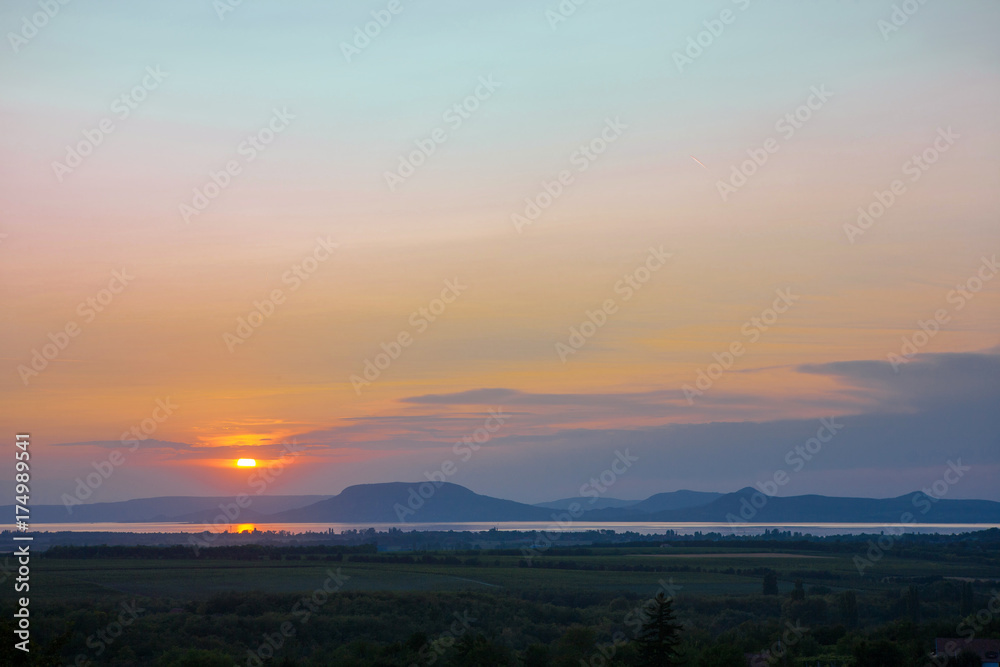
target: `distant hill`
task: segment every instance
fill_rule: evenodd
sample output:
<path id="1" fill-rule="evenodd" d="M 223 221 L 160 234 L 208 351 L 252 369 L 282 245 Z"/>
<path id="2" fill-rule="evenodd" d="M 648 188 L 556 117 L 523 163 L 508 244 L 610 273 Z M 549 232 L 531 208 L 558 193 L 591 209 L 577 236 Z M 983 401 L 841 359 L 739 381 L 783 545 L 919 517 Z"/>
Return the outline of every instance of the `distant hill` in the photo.
<path id="1" fill-rule="evenodd" d="M 305 507 L 276 514 L 271 517 L 272 521 L 295 522 L 366 522 L 377 523 L 420 522 L 544 521 L 551 520 L 552 510 L 477 494 L 466 488 L 452 483 L 442 483 L 438 488 L 425 482 L 367 484 L 348 487 L 341 494 Z M 418 495 L 421 488 L 434 490 L 427 499 Z"/>
<path id="2" fill-rule="evenodd" d="M 595 508 L 594 511 L 588 511 L 585 518 L 589 521 L 638 521 L 649 520 L 649 514 L 670 510 L 678 510 L 707 505 L 716 499 L 721 498 L 724 494 L 712 492 L 699 492 L 684 490 L 656 494 L 644 500 L 622 507 Z"/>
<path id="3" fill-rule="evenodd" d="M 627 507 L 642 502 L 637 500 L 623 500 L 614 498 L 596 497 L 574 497 L 534 504 L 535 507 L 558 510 L 566 510 L 574 503 L 585 509 L 598 509 Z"/>
<path id="4" fill-rule="evenodd" d="M 703 506 L 723 496 L 725 494 L 713 492 L 701 492 L 685 490 L 656 494 L 630 507 L 631 509 L 649 513 Z"/>
<path id="5" fill-rule="evenodd" d="M 138 499 L 126 501 L 72 505 L 68 508 L 63 505 L 32 505 L 30 517 L 33 523 L 78 523 L 120 522 L 129 523 L 189 521 L 203 522 L 212 520 L 221 513 L 220 505 L 234 503 L 234 496 L 206 497 L 175 496 Z M 264 515 L 271 514 L 309 505 L 330 497 L 321 495 L 281 496 L 250 495 L 250 505 L 240 511 L 240 519 L 247 522 L 258 520 Z M 0 511 L 9 511 L 13 517 L 13 506 L 0 506 Z"/>
<path id="6" fill-rule="evenodd" d="M 750 487 L 726 494 L 686 491 L 660 493 L 638 502 L 608 498 L 589 507 L 591 498 L 568 498 L 536 506 L 477 494 L 467 488 L 447 482 L 438 487 L 425 482 L 352 485 L 336 496 L 251 496 L 251 506 L 242 509 L 234 523 L 428 523 L 525 521 L 552 522 L 554 515 L 578 501 L 584 511 L 578 521 L 595 522 L 842 523 L 1000 523 L 1000 501 L 942 499 L 937 502 L 920 492 L 889 499 L 843 498 L 812 495 L 785 497 L 767 497 Z M 71 515 L 63 505 L 31 506 L 32 523 L 171 522 L 210 523 L 221 513 L 220 506 L 233 504 L 233 496 L 221 497 L 161 497 L 118 502 L 74 505 Z M 3 506 L 0 510 L 14 516 L 13 506 Z M 419 496 L 421 490 L 430 497 Z"/>
<path id="7" fill-rule="evenodd" d="M 646 517 L 647 521 L 716 522 L 743 521 L 750 523 L 841 522 L 864 523 L 1000 523 L 1000 502 L 977 500 L 943 499 L 935 501 L 921 492 L 885 499 L 827 497 L 819 495 L 768 497 L 750 486 L 736 492 L 723 495 L 710 503 L 697 507 L 649 513 Z"/>

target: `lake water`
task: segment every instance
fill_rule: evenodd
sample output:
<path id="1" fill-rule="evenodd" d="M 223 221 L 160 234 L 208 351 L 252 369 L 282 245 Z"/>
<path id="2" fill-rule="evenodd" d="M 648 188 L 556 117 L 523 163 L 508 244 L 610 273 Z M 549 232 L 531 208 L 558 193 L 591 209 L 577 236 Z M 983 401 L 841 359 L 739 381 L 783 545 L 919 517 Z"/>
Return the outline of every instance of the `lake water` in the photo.
<path id="1" fill-rule="evenodd" d="M 671 530 L 684 535 L 714 532 L 725 534 L 752 535 L 775 529 L 819 536 L 843 534 L 882 533 L 926 533 L 953 534 L 1000 528 L 1000 524 L 945 524 L 923 523 L 896 524 L 874 523 L 757 523 L 732 526 L 725 522 L 710 523 L 664 522 L 585 522 L 569 522 L 562 526 L 553 522 L 509 522 L 366 524 L 336 523 L 251 523 L 214 525 L 210 524 L 175 523 L 66 523 L 32 524 L 31 531 L 174 533 L 266 531 L 282 531 L 294 533 L 364 530 L 386 531 L 392 528 L 408 531 L 487 531 L 494 528 L 501 531 L 576 532 L 598 530 L 609 530 L 616 533 L 633 532 L 648 534 L 663 534 Z"/>

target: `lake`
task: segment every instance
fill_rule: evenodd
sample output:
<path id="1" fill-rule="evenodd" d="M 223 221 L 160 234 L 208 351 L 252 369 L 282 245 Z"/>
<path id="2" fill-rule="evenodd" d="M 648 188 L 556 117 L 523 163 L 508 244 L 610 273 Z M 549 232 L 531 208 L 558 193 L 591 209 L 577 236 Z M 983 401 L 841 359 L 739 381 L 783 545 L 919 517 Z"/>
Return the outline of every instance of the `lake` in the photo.
<path id="1" fill-rule="evenodd" d="M 598 530 L 609 530 L 616 533 L 635 532 L 650 534 L 662 534 L 672 530 L 679 534 L 719 532 L 724 534 L 753 535 L 775 529 L 819 536 L 843 534 L 853 534 L 891 532 L 954 534 L 1000 528 L 1000 524 L 872 523 L 757 523 L 732 526 L 726 522 L 591 522 L 577 521 L 560 525 L 554 522 L 502 522 L 376 524 L 330 523 L 239 523 L 218 525 L 168 522 L 129 523 L 40 523 L 31 525 L 31 531 L 174 533 L 266 531 L 282 531 L 294 533 L 364 530 L 386 531 L 393 528 L 408 531 L 487 531 L 494 528 L 501 531 L 576 532 Z"/>

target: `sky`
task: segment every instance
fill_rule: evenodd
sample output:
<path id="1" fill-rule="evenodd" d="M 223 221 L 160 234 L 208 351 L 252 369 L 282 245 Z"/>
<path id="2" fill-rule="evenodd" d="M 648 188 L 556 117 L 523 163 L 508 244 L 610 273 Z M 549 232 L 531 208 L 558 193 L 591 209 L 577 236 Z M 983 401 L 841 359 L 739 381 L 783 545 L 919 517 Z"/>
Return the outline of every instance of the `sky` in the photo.
<path id="1" fill-rule="evenodd" d="M 266 469 L 268 494 L 333 494 L 352 484 L 443 478 L 486 494 L 532 503 L 577 495 L 596 480 L 606 497 L 635 498 L 678 489 L 729 491 L 782 478 L 774 493 L 889 497 L 931 487 L 956 466 L 946 497 L 1000 499 L 1000 266 L 1000 113 L 1000 7 L 992 1 L 897 3 L 629 2 L 244 2 L 199 0 L 44 3 L 13 0 L 0 8 L 0 198 L 0 358 L 0 427 L 5 434 L 31 433 L 33 502 L 244 493 Z M 13 469 L 5 466 L 0 487 L 13 494 Z M 240 457 L 257 458 L 256 472 L 234 467 Z M 609 475 L 616 458 L 633 464 Z"/>

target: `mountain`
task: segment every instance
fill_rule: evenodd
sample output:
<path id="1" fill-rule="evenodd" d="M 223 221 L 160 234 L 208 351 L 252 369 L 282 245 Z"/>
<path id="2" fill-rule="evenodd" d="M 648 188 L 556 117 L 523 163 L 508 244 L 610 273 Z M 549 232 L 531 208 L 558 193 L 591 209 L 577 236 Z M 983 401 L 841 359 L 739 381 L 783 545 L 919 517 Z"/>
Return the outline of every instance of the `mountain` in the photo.
<path id="1" fill-rule="evenodd" d="M 305 507 L 275 514 L 268 518 L 272 521 L 287 522 L 351 522 L 390 523 L 419 522 L 551 521 L 552 510 L 477 494 L 466 488 L 452 483 L 441 483 L 439 487 L 431 482 L 366 484 L 347 487 L 341 494 Z"/>
<path id="2" fill-rule="evenodd" d="M 63 505 L 31 505 L 30 510 L 31 523 L 85 523 L 118 522 L 128 523 L 190 521 L 204 522 L 211 521 L 222 512 L 220 506 L 234 503 L 234 496 L 216 497 L 157 497 L 115 502 L 74 504 L 67 507 Z M 260 519 L 265 515 L 306 506 L 330 497 L 322 495 L 278 496 L 250 495 L 250 506 L 240 510 L 240 518 L 247 522 Z M 14 506 L 0 506 L 0 512 L 8 512 L 10 516 L 14 515 Z"/>
<path id="3" fill-rule="evenodd" d="M 656 494 L 629 507 L 631 509 L 649 513 L 703 506 L 723 496 L 724 494 L 713 492 L 701 492 L 685 490 Z"/>
<path id="4" fill-rule="evenodd" d="M 535 503 L 534 506 L 548 509 L 561 510 L 565 510 L 575 503 L 586 509 L 594 509 L 617 508 L 627 507 L 635 504 L 641 502 L 636 500 L 624 500 L 612 498 L 598 497 L 574 497 L 541 503 Z"/>
<path id="5" fill-rule="evenodd" d="M 833 523 L 847 522 L 859 523 L 1000 523 L 1000 502 L 980 500 L 946 499 L 936 500 L 921 492 L 885 499 L 831 497 L 816 495 L 780 497 L 766 496 L 751 486 L 736 492 L 726 494 L 707 504 L 697 507 L 656 512 L 646 515 L 646 521 L 718 522 L 779 523 L 814 522 Z"/>
<path id="6" fill-rule="evenodd" d="M 576 503 L 588 513 L 599 510 L 629 510 L 617 512 L 608 511 L 594 517 L 609 517 L 601 520 L 617 521 L 616 517 L 628 517 L 639 518 L 642 514 L 704 505 L 724 495 L 716 492 L 700 492 L 684 490 L 654 494 L 644 500 L 625 500 L 601 497 L 576 497 L 535 504 L 536 507 L 560 510 L 567 510 L 571 504 Z"/>
<path id="7" fill-rule="evenodd" d="M 583 522 L 637 522 L 800 523 L 1000 523 L 1000 501 L 945 499 L 936 500 L 920 492 L 887 499 L 829 497 L 817 495 L 769 497 L 750 487 L 726 494 L 685 491 L 662 493 L 638 502 L 606 498 L 605 507 L 589 508 L 591 498 L 570 498 L 539 505 L 532 505 L 481 495 L 457 484 L 419 482 L 367 484 L 348 487 L 336 496 L 250 496 L 250 502 L 232 523 L 423 523 L 529 521 L 552 523 L 556 514 L 578 501 L 584 511 L 576 520 Z M 71 505 L 72 514 L 62 505 L 32 505 L 30 517 L 32 524 L 121 522 L 126 523 L 169 522 L 210 523 L 222 513 L 222 506 L 231 507 L 236 499 L 231 497 L 159 497 L 119 502 Z M 14 506 L 3 506 L 0 511 L 14 516 Z"/>
<path id="8" fill-rule="evenodd" d="M 649 515 L 654 513 L 671 510 L 679 510 L 706 505 L 724 495 L 720 493 L 710 492 L 699 492 L 684 490 L 656 494 L 644 500 L 622 507 L 615 507 L 597 508 L 586 512 L 586 521 L 604 521 L 613 522 L 650 520 Z"/>

